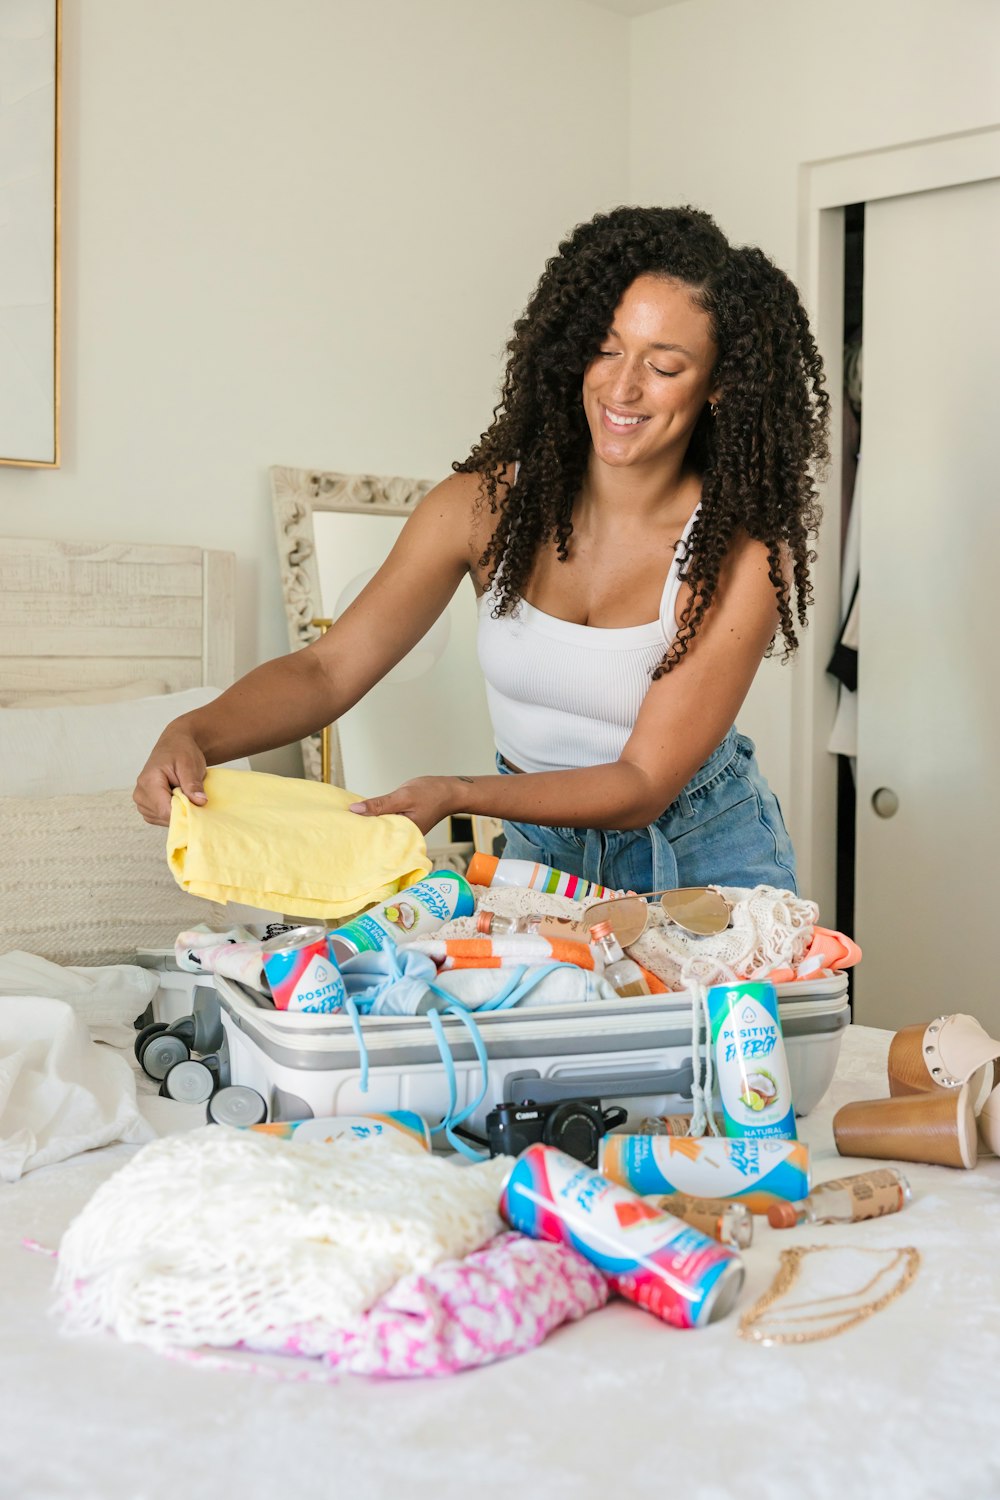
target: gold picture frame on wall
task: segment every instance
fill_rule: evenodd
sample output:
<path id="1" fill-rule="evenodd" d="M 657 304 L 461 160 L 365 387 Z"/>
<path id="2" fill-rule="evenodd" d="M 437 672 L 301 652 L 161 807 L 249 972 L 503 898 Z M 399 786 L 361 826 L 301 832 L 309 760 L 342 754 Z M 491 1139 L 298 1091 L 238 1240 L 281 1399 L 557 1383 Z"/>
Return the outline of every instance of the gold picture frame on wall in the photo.
<path id="1" fill-rule="evenodd" d="M 60 462 L 60 182 L 62 0 L 17 0 L 17 4 L 0 4 L 0 49 L 3 55 L 3 91 L 0 95 L 0 223 L 3 232 L 0 259 L 0 464 L 55 468 Z"/>

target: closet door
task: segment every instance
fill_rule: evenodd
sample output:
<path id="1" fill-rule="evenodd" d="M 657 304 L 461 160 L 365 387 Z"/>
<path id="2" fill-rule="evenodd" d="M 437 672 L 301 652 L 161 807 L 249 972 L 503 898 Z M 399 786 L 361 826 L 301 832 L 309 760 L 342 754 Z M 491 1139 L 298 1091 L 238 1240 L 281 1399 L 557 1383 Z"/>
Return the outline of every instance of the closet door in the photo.
<path id="1" fill-rule="evenodd" d="M 857 974 L 855 1020 L 892 1029 L 956 1010 L 974 1013 L 1000 1036 L 1000 981 L 996 939 L 1000 929 L 1000 303 L 1000 179 L 869 203 L 866 207 L 865 242 L 856 930 L 865 957 Z"/>

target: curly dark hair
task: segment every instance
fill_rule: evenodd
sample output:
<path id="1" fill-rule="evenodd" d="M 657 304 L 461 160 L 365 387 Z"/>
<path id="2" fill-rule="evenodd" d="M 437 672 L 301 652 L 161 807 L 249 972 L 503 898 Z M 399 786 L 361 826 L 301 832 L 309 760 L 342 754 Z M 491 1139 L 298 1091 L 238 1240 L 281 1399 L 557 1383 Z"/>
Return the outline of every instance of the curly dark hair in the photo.
<path id="1" fill-rule="evenodd" d="M 821 519 L 813 477 L 827 460 L 828 403 L 820 358 L 795 286 L 758 248 L 732 247 L 709 215 L 697 209 L 622 206 L 576 227 L 550 260 L 507 346 L 509 359 L 493 422 L 465 460 L 453 464 L 454 471 L 480 474 L 483 497 L 499 520 L 480 561 L 495 592 L 494 616 L 514 610 L 540 547 L 554 539 L 560 561 L 567 559 L 574 511 L 592 446 L 580 389 L 585 369 L 598 353 L 623 294 L 635 279 L 645 273 L 675 279 L 691 289 L 695 302 L 709 314 L 718 355 L 712 379 L 720 394 L 715 418 L 705 408 L 692 434 L 686 457 L 702 477 L 702 504 L 679 567 L 693 592 L 674 641 L 652 675 L 655 680 L 680 663 L 713 600 L 723 562 L 737 529 L 766 544 L 786 659 L 798 644 L 791 600 L 800 626 L 812 597 L 808 566 L 816 559 L 809 545 Z M 509 461 L 520 460 L 516 480 L 509 477 Z"/>

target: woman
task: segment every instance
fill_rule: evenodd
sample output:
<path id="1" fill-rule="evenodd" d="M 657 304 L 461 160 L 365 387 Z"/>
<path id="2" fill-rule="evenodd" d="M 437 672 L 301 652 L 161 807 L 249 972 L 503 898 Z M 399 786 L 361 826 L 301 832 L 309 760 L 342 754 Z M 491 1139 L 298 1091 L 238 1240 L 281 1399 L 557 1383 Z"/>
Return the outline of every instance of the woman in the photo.
<path id="1" fill-rule="evenodd" d="M 470 812 L 503 818 L 511 857 L 532 858 L 609 885 L 641 891 L 707 883 L 795 887 L 794 856 L 778 805 L 756 767 L 753 745 L 732 727 L 755 672 L 780 632 L 789 655 L 810 599 L 808 541 L 819 520 L 812 473 L 825 456 L 826 400 L 819 357 L 794 286 L 757 248 L 732 248 L 709 216 L 697 210 L 623 207 L 576 228 L 549 263 L 511 339 L 503 393 L 492 424 L 466 460 L 421 502 L 377 576 L 321 640 L 306 649 L 255 669 L 210 705 L 168 725 L 139 779 L 134 800 L 149 822 L 167 823 L 173 786 L 200 802 L 205 765 L 296 740 L 345 713 L 424 635 L 468 573 L 480 598 L 479 650 L 498 747 L 498 775 L 421 777 L 354 807 L 361 814 L 402 813 L 426 831 L 449 813 Z"/>

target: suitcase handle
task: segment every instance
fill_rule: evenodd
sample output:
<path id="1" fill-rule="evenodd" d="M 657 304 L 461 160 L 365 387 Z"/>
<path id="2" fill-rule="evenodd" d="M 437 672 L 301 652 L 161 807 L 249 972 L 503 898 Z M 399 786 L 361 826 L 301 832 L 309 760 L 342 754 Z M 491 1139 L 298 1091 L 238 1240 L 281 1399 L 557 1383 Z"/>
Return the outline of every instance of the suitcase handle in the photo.
<path id="1" fill-rule="evenodd" d="M 676 1095 L 686 1099 L 691 1099 L 694 1075 L 692 1061 L 687 1057 L 677 1069 L 643 1073 L 623 1073 L 589 1074 L 577 1079 L 570 1077 L 544 1078 L 535 1070 L 507 1074 L 504 1085 L 505 1101 L 522 1105 L 529 1100 L 540 1105 L 582 1098 L 614 1098 L 659 1095 Z"/>

